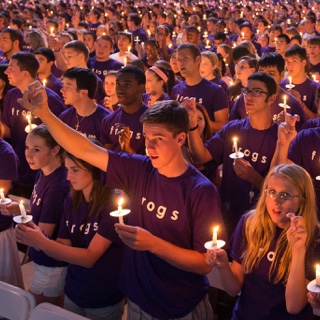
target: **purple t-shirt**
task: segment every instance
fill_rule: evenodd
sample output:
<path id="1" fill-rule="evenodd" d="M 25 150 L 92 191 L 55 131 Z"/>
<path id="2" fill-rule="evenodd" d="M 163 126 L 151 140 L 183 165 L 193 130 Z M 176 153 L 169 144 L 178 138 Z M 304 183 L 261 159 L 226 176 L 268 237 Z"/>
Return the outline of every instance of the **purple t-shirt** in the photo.
<path id="1" fill-rule="evenodd" d="M 276 242 L 278 238 L 283 230 L 276 227 L 276 236 L 271 244 L 267 254 L 263 257 L 258 267 L 253 269 L 252 273 L 245 274 L 240 296 L 238 299 L 234 308 L 232 320 L 268 320 L 272 319 L 291 320 L 302 320 L 313 319 L 313 312 L 310 304 L 307 304 L 303 310 L 298 314 L 289 314 L 286 309 L 285 294 L 285 286 L 281 283 L 273 284 L 269 279 L 269 272 L 272 261 L 269 257 L 274 254 L 276 247 Z M 245 235 L 245 222 L 248 215 L 244 215 L 241 219 L 232 238 L 232 247 L 230 251 L 230 257 L 241 265 L 243 259 L 243 255 L 247 245 Z M 310 280 L 314 279 L 314 266 L 319 255 L 319 245 L 314 244 L 313 249 L 308 252 L 306 259 L 306 278 Z"/>
<path id="2" fill-rule="evenodd" d="M 24 129 L 28 123 L 25 115 L 31 115 L 31 122 L 37 125 L 41 124 L 43 122 L 38 118 L 32 116 L 31 112 L 21 106 L 17 101 L 18 98 L 22 98 L 22 93 L 18 88 L 14 88 L 7 92 L 4 98 L 4 107 L 0 120 L 10 128 L 10 141 L 13 148 L 19 158 L 20 162 L 18 173 L 18 184 L 23 187 L 28 187 L 32 188 L 34 184 L 36 173 L 36 171 L 31 170 L 25 158 L 25 141 L 27 134 Z M 65 107 L 60 97 L 50 89 L 46 88 L 46 92 L 48 97 L 48 101 L 49 107 L 53 113 L 57 116 L 65 109 Z"/>
<path id="3" fill-rule="evenodd" d="M 160 174 L 152 165 L 149 157 L 133 154 L 109 152 L 109 161 L 107 175 L 107 185 L 124 190 L 131 200 L 131 212 L 128 216 L 128 224 L 144 228 L 154 235 L 179 247 L 204 253 L 206 250 L 203 245 L 212 238 L 212 227 L 219 224 L 224 230 L 220 209 L 220 200 L 215 186 L 193 167 L 190 165 L 185 173 L 178 177 L 168 178 Z M 183 317 L 194 309 L 207 293 L 208 283 L 206 276 L 184 271 L 174 266 L 148 251 L 136 251 L 127 247 L 120 279 L 120 287 L 126 296 L 153 317 L 163 319 Z"/>
<path id="4" fill-rule="evenodd" d="M 241 215 L 253 207 L 257 200 L 260 191 L 249 182 L 238 177 L 233 167 L 233 160 L 229 156 L 233 151 L 233 141 L 234 137 L 238 137 L 238 143 L 239 151 L 244 153 L 244 160 L 248 161 L 257 173 L 264 177 L 268 173 L 270 165 L 276 146 L 278 125 L 275 122 L 269 129 L 263 130 L 258 130 L 251 127 L 249 118 L 238 120 L 231 121 L 204 144 L 217 164 L 223 164 L 223 174 L 220 191 L 222 200 L 222 205 L 225 211 L 223 216 L 226 227 L 228 228 L 229 236 L 231 235 Z M 250 202 L 250 192 L 254 193 Z"/>
<path id="5" fill-rule="evenodd" d="M 222 79 L 218 77 L 213 78 L 215 79 L 209 80 L 212 82 L 216 84 L 221 87 L 226 91 L 228 87 L 227 83 Z"/>
<path id="6" fill-rule="evenodd" d="M 135 38 L 138 37 L 140 41 L 139 40 L 140 45 L 142 42 L 146 42 L 148 39 L 148 37 L 144 30 L 142 28 L 138 28 L 138 29 L 134 31 L 130 30 L 130 31 L 132 34 L 133 39 L 137 39 Z"/>
<path id="7" fill-rule="evenodd" d="M 122 107 L 112 113 L 103 119 L 101 126 L 101 133 L 100 135 L 102 144 L 112 144 L 112 150 L 116 152 L 122 152 L 119 142 L 119 131 L 115 124 L 119 123 L 124 124 L 130 128 L 131 136 L 130 144 L 132 149 L 139 154 L 145 154 L 145 140 L 143 134 L 143 128 L 142 124 L 140 120 L 141 115 L 145 112 L 148 107 L 146 105 L 142 105 L 142 106 L 139 110 L 132 114 L 128 114 L 124 111 Z"/>
<path id="8" fill-rule="evenodd" d="M 113 70 L 117 71 L 121 69 L 124 65 L 122 63 L 114 59 L 110 58 L 109 60 L 102 62 L 97 61 L 95 56 L 94 58 L 89 59 L 88 64 L 87 63 L 89 69 L 90 69 L 103 81 L 108 71 Z"/>
<path id="9" fill-rule="evenodd" d="M 276 48 L 274 47 L 270 47 L 268 44 L 267 46 L 261 47 L 260 52 L 261 56 L 263 56 L 263 54 L 274 52 L 275 52 Z"/>
<path id="10" fill-rule="evenodd" d="M 296 114 L 300 116 L 300 121 L 296 122 L 296 127 L 299 132 L 305 122 L 305 115 L 302 108 L 300 104 L 292 95 L 281 88 L 280 92 L 277 96 L 275 101 L 271 106 L 271 114 L 274 119 L 283 109 L 283 108 L 278 105 L 283 102 L 283 98 L 285 94 L 287 97 L 287 105 L 291 107 L 285 111 L 293 115 Z M 234 103 L 230 115 L 229 120 L 243 119 L 248 117 L 246 112 L 244 96 L 242 93 Z"/>
<path id="11" fill-rule="evenodd" d="M 319 126 L 314 128 L 306 129 L 298 133 L 298 134 L 292 142 L 289 149 L 288 155 L 288 159 L 301 166 L 309 173 L 313 181 L 314 187 L 315 189 L 318 207 L 318 216 L 320 216 L 319 212 L 320 204 L 320 181 L 315 178 L 320 176 L 320 130 Z"/>
<path id="12" fill-rule="evenodd" d="M 227 108 L 228 108 L 228 98 L 226 93 L 224 89 L 208 80 L 202 78 L 201 82 L 196 85 L 192 86 L 188 86 L 185 81 L 183 81 L 173 87 L 170 95 L 171 99 L 175 100 L 181 103 L 183 102 L 184 98 L 196 98 L 196 102 L 204 106 L 208 113 L 211 120 L 214 121 L 214 112 Z"/>
<path id="13" fill-rule="evenodd" d="M 148 105 L 148 103 L 150 99 L 150 94 L 144 93 L 143 92 L 142 98 L 142 102 L 146 105 Z M 156 101 L 159 101 L 170 100 L 170 97 L 165 93 L 160 97 L 160 99 Z"/>
<path id="14" fill-rule="evenodd" d="M 82 117 L 78 115 L 79 123 L 79 127 L 77 131 L 81 133 L 86 137 L 90 139 L 96 139 L 100 141 L 100 136 L 101 124 L 103 119 L 110 114 L 110 111 L 103 107 L 98 105 L 96 111 L 92 114 L 87 117 Z M 72 128 L 76 130 L 76 124 L 78 123 L 76 114 L 77 114 L 75 107 L 71 107 L 60 114 L 59 118 L 65 123 Z"/>
<path id="15" fill-rule="evenodd" d="M 51 75 L 47 78 L 47 82 L 46 86 L 57 94 L 62 98 L 62 96 L 61 89 L 63 85 L 61 81 L 56 77 L 52 74 L 49 74 Z"/>
<path id="16" fill-rule="evenodd" d="M 56 240 L 62 212 L 63 203 L 69 191 L 69 183 L 67 180 L 67 172 L 65 167 L 62 165 L 46 177 L 45 177 L 40 169 L 38 172 L 33 191 L 30 199 L 31 213 L 33 217 L 33 222 L 38 225 L 40 223 L 56 224 L 56 227 L 51 238 Z M 32 247 L 30 247 L 30 255 L 33 261 L 38 264 L 49 267 L 62 266 L 66 265 L 66 263 L 56 260 L 48 256 L 42 251 L 38 251 Z"/>
<path id="17" fill-rule="evenodd" d="M 115 231 L 114 224 L 118 222 L 117 218 L 110 216 L 110 212 L 115 210 L 112 199 L 110 199 L 110 204 L 101 212 L 94 211 L 88 221 L 88 215 L 90 211 L 89 204 L 84 201 L 82 201 L 77 209 L 74 208 L 71 196 L 65 199 L 63 213 L 58 234 L 58 238 L 67 239 L 71 241 L 73 247 L 88 248 L 92 239 L 96 233 L 112 242 L 110 246 L 99 259 L 91 268 L 87 268 L 73 264 L 69 264 L 65 282 L 65 293 L 74 303 L 83 308 L 100 308 L 105 307 L 119 303 L 123 299 L 123 295 L 118 288 L 118 283 L 123 257 L 123 244 Z"/>
<path id="18" fill-rule="evenodd" d="M 16 181 L 18 178 L 18 172 L 19 160 L 12 147 L 5 141 L 0 138 L 0 180 L 7 180 Z M 5 216 L 0 213 L 0 232 L 6 230 L 12 226 L 12 218 L 9 216 Z"/>
<path id="19" fill-rule="evenodd" d="M 320 72 L 320 61 L 319 63 L 315 65 L 311 64 L 310 60 L 309 63 L 309 67 L 310 65 L 309 74 L 310 75 L 311 75 L 315 74 L 317 77 L 318 79 Z"/>
<path id="20" fill-rule="evenodd" d="M 94 32 L 92 33 L 96 34 L 96 31 L 99 26 L 103 24 L 99 21 L 100 22 L 95 23 L 89 22 L 88 27 L 90 32 Z"/>
<path id="21" fill-rule="evenodd" d="M 316 113 L 317 109 L 315 103 L 317 89 L 320 84 L 320 83 L 314 81 L 309 78 L 307 78 L 303 83 L 299 84 L 295 84 L 292 82 L 295 86 L 293 89 L 299 92 L 301 96 L 301 99 L 305 104 L 311 111 Z M 288 78 L 281 80 L 280 85 L 281 87 L 286 90 L 285 85 L 289 83 Z"/>

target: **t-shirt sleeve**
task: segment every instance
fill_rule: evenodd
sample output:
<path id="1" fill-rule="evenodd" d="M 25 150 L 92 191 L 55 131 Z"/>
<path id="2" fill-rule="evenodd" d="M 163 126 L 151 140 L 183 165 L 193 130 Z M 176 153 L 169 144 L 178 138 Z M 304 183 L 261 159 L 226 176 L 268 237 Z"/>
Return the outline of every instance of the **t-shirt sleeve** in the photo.
<path id="1" fill-rule="evenodd" d="M 19 162 L 18 158 L 14 152 L 15 151 L 9 149 L 4 146 L 2 148 L 0 145 L 0 180 L 9 180 L 16 181 L 18 178 L 18 168 Z M 1 144 L 1 139 L 0 142 Z"/>
<path id="2" fill-rule="evenodd" d="M 291 142 L 288 153 L 288 159 L 290 160 L 296 164 L 301 166 L 303 163 L 303 159 L 301 151 L 302 151 L 300 144 L 300 140 L 302 136 L 303 132 L 303 131 L 297 135 L 295 139 Z"/>
<path id="3" fill-rule="evenodd" d="M 242 263 L 242 256 L 245 249 L 246 244 L 245 241 L 245 223 L 247 218 L 247 214 L 244 214 L 241 218 L 237 225 L 237 226 L 230 240 L 231 245 L 230 254 L 231 258 L 240 264 Z"/>
<path id="4" fill-rule="evenodd" d="M 64 202 L 63 204 L 62 215 L 61 213 L 60 223 L 59 227 L 58 234 L 57 238 L 66 239 L 70 239 L 69 231 L 68 226 L 68 224 L 72 223 L 69 221 L 68 220 L 68 215 L 72 214 L 72 210 L 71 203 L 72 201 L 70 197 L 67 197 Z"/>

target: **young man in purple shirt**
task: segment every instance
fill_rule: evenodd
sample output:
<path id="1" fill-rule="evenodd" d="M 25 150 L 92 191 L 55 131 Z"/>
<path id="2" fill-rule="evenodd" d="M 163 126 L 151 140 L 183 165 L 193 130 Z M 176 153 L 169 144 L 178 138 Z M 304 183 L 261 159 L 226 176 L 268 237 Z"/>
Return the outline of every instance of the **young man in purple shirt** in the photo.
<path id="1" fill-rule="evenodd" d="M 19 52 L 21 47 L 22 47 L 23 41 L 23 36 L 20 30 L 13 28 L 6 28 L 1 31 L 0 38 L 0 48 L 2 52 L 6 57 L 6 59 L 2 59 L 0 63 L 9 63 L 9 61 L 14 53 Z"/>
<path id="2" fill-rule="evenodd" d="M 195 130 L 189 130 L 188 141 L 189 148 L 193 159 L 196 163 L 205 163 L 213 159 L 218 164 L 223 164 L 223 173 L 221 187 L 221 193 L 224 221 L 228 231 L 228 235 L 231 236 L 242 214 L 252 208 L 255 203 L 260 191 L 260 187 L 264 177 L 268 172 L 275 148 L 277 137 L 277 124 L 273 121 L 270 110 L 273 103 L 276 97 L 277 86 L 273 78 L 266 74 L 262 73 L 254 73 L 248 77 L 247 85 L 244 90 L 246 112 L 250 115 L 247 119 L 231 121 L 204 144 L 198 132 L 196 106 L 191 101 L 187 102 L 190 120 L 190 126 Z M 239 149 L 243 154 L 243 158 L 232 159 L 228 156 L 234 151 L 235 140 L 236 138 Z"/>
<path id="3" fill-rule="evenodd" d="M 221 87 L 201 77 L 199 69 L 201 60 L 201 53 L 198 47 L 190 43 L 184 43 L 179 46 L 177 53 L 178 66 L 179 67 L 181 75 L 186 79 L 175 86 L 174 86 L 169 97 L 181 103 L 186 98 L 194 98 L 197 102 L 205 107 L 208 112 L 211 121 L 210 122 L 211 132 L 217 132 L 228 120 L 228 101 L 226 93 Z"/>
<path id="4" fill-rule="evenodd" d="M 149 157 L 124 153 L 114 153 L 96 146 L 53 116 L 46 105 L 45 94 L 39 83 L 35 83 L 19 101 L 44 121 L 56 140 L 62 147 L 76 156 L 107 172 L 107 185 L 125 190 L 131 199 L 131 212 L 128 217 L 128 224 L 115 224 L 116 230 L 120 237 L 127 246 L 120 281 L 120 287 L 129 300 L 128 313 L 130 317 L 136 317 L 137 313 L 156 318 L 167 319 L 186 317 L 208 320 L 213 317 L 206 295 L 208 287 L 205 275 L 211 270 L 205 261 L 204 243 L 212 238 L 212 227 L 218 224 L 223 227 L 216 188 L 193 167 L 185 161 L 182 152 L 189 127 L 188 114 L 183 107 L 172 101 L 164 101 L 154 105 L 145 112 L 141 119 Z M 35 93 L 36 99 L 32 98 Z"/>
<path id="5" fill-rule="evenodd" d="M 102 120 L 111 113 L 109 110 L 95 103 L 94 97 L 97 87 L 97 76 L 89 69 L 73 67 L 64 72 L 63 79 L 63 87 L 61 90 L 65 104 L 72 106 L 60 114 L 59 118 L 65 123 L 88 138 L 93 139 L 100 140 L 100 133 Z"/>
<path id="6" fill-rule="evenodd" d="M 301 46 L 296 45 L 292 45 L 286 50 L 285 55 L 286 68 L 287 68 L 289 77 L 293 78 L 292 79 L 292 84 L 295 86 L 289 92 L 297 99 L 301 106 L 305 114 L 306 119 L 315 118 L 316 116 L 316 111 L 315 100 L 317 88 L 320 84 L 314 81 L 307 77 L 305 69 L 307 64 L 307 56 L 305 48 Z M 280 86 L 285 89 L 289 83 L 289 79 L 287 78 L 280 82 Z"/>
<path id="7" fill-rule="evenodd" d="M 113 70 L 120 70 L 124 65 L 118 61 L 109 57 L 113 50 L 113 42 L 110 36 L 106 35 L 97 38 L 94 45 L 96 54 L 93 58 L 88 61 L 88 68 L 95 72 L 100 79 L 104 82 L 104 78 L 108 71 Z"/>
<path id="8" fill-rule="evenodd" d="M 140 27 L 142 20 L 139 15 L 138 13 L 130 13 L 127 20 L 128 28 L 129 26 L 129 31 L 132 33 L 133 39 L 139 38 L 140 43 L 145 42 L 148 40 L 148 37 L 144 30 L 141 28 Z"/>
<path id="9" fill-rule="evenodd" d="M 142 70 L 134 66 L 127 66 L 118 72 L 116 80 L 116 91 L 121 107 L 103 119 L 101 126 L 101 141 L 107 149 L 118 152 L 123 151 L 131 153 L 145 154 L 145 140 L 143 134 L 142 125 L 140 121 L 141 115 L 145 112 L 148 107 L 142 103 L 142 95 L 145 90 L 146 77 Z"/>
<path id="10" fill-rule="evenodd" d="M 38 72 L 38 77 L 41 82 L 47 87 L 53 91 L 61 97 L 62 97 L 60 90 L 61 90 L 62 86 L 62 82 L 56 77 L 52 74 L 52 67 L 54 64 L 55 60 L 55 56 L 53 50 L 49 48 L 44 47 L 36 49 L 33 53 L 36 55 L 37 59 L 38 58 L 40 66 Z"/>
<path id="11" fill-rule="evenodd" d="M 25 159 L 25 141 L 27 134 L 24 130 L 28 124 L 26 116 L 30 115 L 32 124 L 41 124 L 41 119 L 35 117 L 27 110 L 22 107 L 16 100 L 22 97 L 29 84 L 35 81 L 39 66 L 39 62 L 33 53 L 19 52 L 14 54 L 10 60 L 9 66 L 5 72 L 11 85 L 17 87 L 8 91 L 4 99 L 4 108 L 1 116 L 1 120 L 5 127 L 5 138 L 10 138 L 10 142 L 20 161 L 20 165 L 18 171 L 18 181 L 13 184 L 13 189 L 12 193 L 29 198 L 33 188 L 36 171 L 31 170 Z M 58 116 L 65 108 L 62 99 L 50 89 L 46 88 L 49 106 L 53 113 Z"/>

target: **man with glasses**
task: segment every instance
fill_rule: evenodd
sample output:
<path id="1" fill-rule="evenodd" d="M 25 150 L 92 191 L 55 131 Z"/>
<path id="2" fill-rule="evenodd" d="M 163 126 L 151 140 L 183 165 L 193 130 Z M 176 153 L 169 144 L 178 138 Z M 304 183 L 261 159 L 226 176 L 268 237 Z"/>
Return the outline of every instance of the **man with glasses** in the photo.
<path id="1" fill-rule="evenodd" d="M 205 163 L 213 159 L 218 164 L 223 164 L 223 172 L 221 188 L 222 209 L 224 220 L 229 236 L 233 233 L 234 229 L 242 214 L 252 208 L 256 201 L 259 193 L 262 182 L 269 169 L 276 145 L 277 135 L 277 124 L 273 120 L 270 112 L 271 106 L 276 97 L 277 87 L 275 80 L 269 75 L 262 73 L 254 73 L 248 77 L 247 85 L 243 89 L 246 111 L 249 116 L 247 119 L 231 121 L 204 144 L 203 143 L 197 130 L 189 130 L 188 138 L 189 146 L 192 156 L 196 163 Z M 191 128 L 197 127 L 197 116 L 195 104 L 190 100 L 185 103 L 189 113 L 190 125 Z M 237 150 L 243 153 L 243 158 L 232 159 L 229 155 L 234 151 L 235 143 L 239 148 Z"/>

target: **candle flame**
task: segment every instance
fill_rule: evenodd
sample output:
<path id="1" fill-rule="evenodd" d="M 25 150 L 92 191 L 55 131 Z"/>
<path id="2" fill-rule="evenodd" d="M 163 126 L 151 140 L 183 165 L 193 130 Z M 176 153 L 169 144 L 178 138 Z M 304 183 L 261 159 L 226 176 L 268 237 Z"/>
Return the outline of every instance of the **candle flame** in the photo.
<path id="1" fill-rule="evenodd" d="M 27 113 L 26 117 L 29 122 L 30 119 L 30 115 L 28 114 Z"/>
<path id="2" fill-rule="evenodd" d="M 237 137 L 234 137 L 233 140 L 235 144 L 237 141 Z"/>
<path id="3" fill-rule="evenodd" d="M 123 197 L 122 199 L 121 197 L 118 202 L 118 206 L 122 206 L 122 205 L 124 201 Z"/>
<path id="4" fill-rule="evenodd" d="M 217 232 L 219 228 L 219 226 L 217 226 L 213 228 L 213 232 Z"/>

